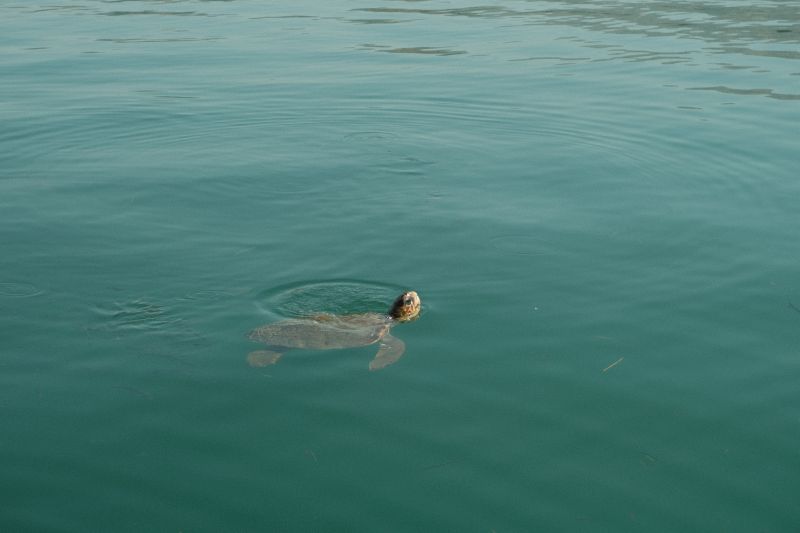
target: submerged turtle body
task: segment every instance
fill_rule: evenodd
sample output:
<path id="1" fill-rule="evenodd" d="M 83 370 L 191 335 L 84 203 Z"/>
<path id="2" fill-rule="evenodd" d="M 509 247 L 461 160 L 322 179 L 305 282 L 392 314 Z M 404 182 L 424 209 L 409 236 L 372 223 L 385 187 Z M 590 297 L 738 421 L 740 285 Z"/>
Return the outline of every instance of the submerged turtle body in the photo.
<path id="1" fill-rule="evenodd" d="M 305 318 L 291 319 L 258 327 L 248 335 L 251 340 L 266 344 L 269 349 L 252 352 L 248 355 L 248 363 L 252 366 L 266 366 L 276 363 L 285 352 L 294 349 L 321 350 L 357 347 L 380 343 L 380 347 L 376 356 L 370 364 L 370 370 L 377 370 L 395 362 L 403 355 L 405 348 L 404 342 L 390 335 L 390 329 L 396 324 L 412 320 L 418 316 L 420 309 L 420 300 L 416 292 L 410 290 L 397 298 L 387 314 L 373 313 L 346 315 L 320 314 Z"/>
<path id="2" fill-rule="evenodd" d="M 371 313 L 367 314 L 342 316 L 323 314 L 307 318 L 285 320 L 281 322 L 260 327 L 252 331 L 248 337 L 252 340 L 272 346 L 293 349 L 319 350 L 354 347 L 372 344 L 383 338 L 390 328 L 392 319 L 385 315 Z"/>

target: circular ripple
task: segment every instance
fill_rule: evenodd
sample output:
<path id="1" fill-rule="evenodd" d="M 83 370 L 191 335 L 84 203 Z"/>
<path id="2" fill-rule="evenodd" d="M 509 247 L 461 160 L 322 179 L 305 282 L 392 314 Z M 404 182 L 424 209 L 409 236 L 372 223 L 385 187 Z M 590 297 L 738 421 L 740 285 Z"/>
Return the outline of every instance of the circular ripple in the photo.
<path id="1" fill-rule="evenodd" d="M 31 284 L 25 283 L 4 282 L 0 282 L 0 296 L 5 297 L 25 298 L 39 295 L 43 293 L 43 290 Z"/>
<path id="2" fill-rule="evenodd" d="M 179 298 L 180 300 L 189 301 L 194 301 L 198 300 L 205 301 L 213 301 L 228 297 L 232 295 L 232 293 L 226 290 L 206 289 L 203 289 L 188 293 Z"/>
<path id="3" fill-rule="evenodd" d="M 396 134 L 383 131 L 360 131 L 358 132 L 354 132 L 344 135 L 344 139 L 348 141 L 361 142 L 395 142 L 400 137 Z"/>
<path id="4" fill-rule="evenodd" d="M 356 280 L 320 280 L 284 285 L 265 290 L 258 295 L 256 304 L 260 311 L 266 314 L 278 315 L 286 318 L 306 316 L 312 313 L 323 312 L 338 314 L 382 311 L 390 306 L 392 302 L 405 288 L 397 285 Z"/>

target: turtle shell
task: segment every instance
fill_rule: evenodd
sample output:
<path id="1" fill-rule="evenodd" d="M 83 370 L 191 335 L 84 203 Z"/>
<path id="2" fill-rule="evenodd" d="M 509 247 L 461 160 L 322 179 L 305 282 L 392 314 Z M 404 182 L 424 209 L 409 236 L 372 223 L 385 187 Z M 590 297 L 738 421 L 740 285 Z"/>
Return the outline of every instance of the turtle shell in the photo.
<path id="1" fill-rule="evenodd" d="M 291 319 L 259 327 L 252 331 L 248 337 L 252 340 L 276 347 L 317 350 L 348 348 L 374 344 L 386 335 L 392 324 L 392 320 L 388 316 L 375 313 L 339 316 L 326 314 L 305 318 Z"/>

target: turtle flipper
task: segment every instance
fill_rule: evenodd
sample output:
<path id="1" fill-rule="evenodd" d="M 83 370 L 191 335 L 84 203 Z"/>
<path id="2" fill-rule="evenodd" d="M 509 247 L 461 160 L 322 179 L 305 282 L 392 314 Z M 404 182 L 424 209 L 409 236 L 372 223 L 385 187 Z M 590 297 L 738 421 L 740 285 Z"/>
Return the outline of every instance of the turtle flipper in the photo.
<path id="1" fill-rule="evenodd" d="M 380 347 L 375 357 L 369 364 L 369 371 L 379 370 L 397 361 L 405 353 L 405 343 L 399 339 L 386 334 L 380 342 Z"/>
<path id="2" fill-rule="evenodd" d="M 283 353 L 270 350 L 259 350 L 248 353 L 247 361 L 251 367 L 265 367 L 277 363 L 283 354 Z"/>

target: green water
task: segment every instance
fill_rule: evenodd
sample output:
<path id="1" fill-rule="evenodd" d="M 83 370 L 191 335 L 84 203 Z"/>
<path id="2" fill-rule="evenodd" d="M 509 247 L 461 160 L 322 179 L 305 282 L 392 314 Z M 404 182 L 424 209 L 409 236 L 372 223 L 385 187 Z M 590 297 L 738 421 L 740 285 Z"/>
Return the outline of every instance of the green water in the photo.
<path id="1" fill-rule="evenodd" d="M 800 219 L 800 3 L 796 1 L 503 1 L 474 5 L 464 1 L 77 1 L 70 3 L 0 1 L 0 531 L 392 531 L 791 532 L 800 530 L 800 278 L 798 274 Z M 251 328 L 303 313 L 381 311 L 405 288 L 418 290 L 425 306 L 420 320 L 392 330 L 408 347 L 402 360 L 378 373 L 367 371 L 376 347 L 290 352 L 275 366 L 251 369 L 246 362 Z"/>

